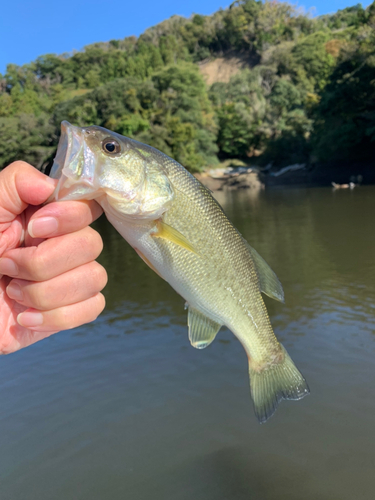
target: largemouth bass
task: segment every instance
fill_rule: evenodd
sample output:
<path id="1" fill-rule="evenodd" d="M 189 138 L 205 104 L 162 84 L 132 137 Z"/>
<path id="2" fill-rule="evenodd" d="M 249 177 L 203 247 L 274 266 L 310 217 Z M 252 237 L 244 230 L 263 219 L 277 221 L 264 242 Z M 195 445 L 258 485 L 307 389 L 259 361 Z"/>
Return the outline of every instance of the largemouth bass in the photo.
<path id="1" fill-rule="evenodd" d="M 230 222 L 208 190 L 180 164 L 154 148 L 96 126 L 81 128 L 63 121 L 60 141 L 50 176 L 59 180 L 53 200 L 75 200 L 94 199 L 101 205 L 109 221 L 152 269 L 171 285 L 186 301 L 188 309 L 188 327 L 190 343 L 198 349 L 206 348 L 214 339 L 222 325 L 227 326 L 241 342 L 248 356 L 251 393 L 257 418 L 262 424 L 271 416 L 282 399 L 299 400 L 309 393 L 307 383 L 285 350 L 275 337 L 261 293 L 283 302 L 284 294 L 278 278 L 261 256 L 248 244 Z"/>

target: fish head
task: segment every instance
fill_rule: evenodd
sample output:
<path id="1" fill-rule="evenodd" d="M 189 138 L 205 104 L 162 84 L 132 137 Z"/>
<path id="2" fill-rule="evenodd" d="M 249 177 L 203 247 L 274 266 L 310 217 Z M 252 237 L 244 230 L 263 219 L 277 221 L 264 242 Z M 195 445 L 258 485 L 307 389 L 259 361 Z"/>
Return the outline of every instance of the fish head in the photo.
<path id="1" fill-rule="evenodd" d="M 173 200 L 174 194 L 173 188 L 163 165 L 166 155 L 149 146 L 98 126 L 76 127 L 65 121 L 61 125 L 61 136 L 50 176 L 60 180 L 53 195 L 53 200 L 72 200 L 95 199 L 106 209 L 123 215 L 145 219 L 155 219 L 161 216 L 168 208 Z"/>

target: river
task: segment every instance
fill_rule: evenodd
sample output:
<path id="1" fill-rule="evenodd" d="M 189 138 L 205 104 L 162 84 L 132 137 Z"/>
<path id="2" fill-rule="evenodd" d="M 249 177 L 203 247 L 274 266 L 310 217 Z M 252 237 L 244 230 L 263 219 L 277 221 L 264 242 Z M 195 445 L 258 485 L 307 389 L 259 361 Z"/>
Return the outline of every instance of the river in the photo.
<path id="1" fill-rule="evenodd" d="M 265 298 L 274 330 L 309 383 L 312 395 L 299 402 L 282 402 L 274 416 L 264 426 L 257 423 L 250 398 L 246 354 L 229 330 L 223 328 L 213 344 L 203 351 L 194 350 L 188 343 L 184 300 L 147 267 L 103 218 L 95 224 L 106 244 L 100 260 L 110 274 L 106 290 L 107 308 L 95 323 L 56 335 L 18 353 L 0 358 L 0 500 L 318 500 L 373 500 L 375 485 L 375 187 L 362 186 L 351 191 L 326 188 L 220 192 L 216 196 L 235 225 L 277 273 L 285 289 L 286 305 Z"/>

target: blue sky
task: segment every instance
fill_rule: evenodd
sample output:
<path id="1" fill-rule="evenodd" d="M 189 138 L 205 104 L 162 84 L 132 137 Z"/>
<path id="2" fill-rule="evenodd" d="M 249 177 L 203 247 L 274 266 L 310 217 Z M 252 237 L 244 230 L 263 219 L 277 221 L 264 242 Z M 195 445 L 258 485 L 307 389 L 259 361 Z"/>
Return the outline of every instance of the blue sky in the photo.
<path id="1" fill-rule="evenodd" d="M 229 5 L 232 1 L 212 0 L 185 0 L 181 2 L 174 0 L 144 0 L 140 1 L 108 0 L 9 0 L 1 7 L 0 18 L 0 73 L 4 73 L 8 62 L 20 65 L 30 62 L 40 55 L 48 53 L 62 53 L 80 49 L 93 42 L 124 38 L 131 35 L 139 35 L 147 28 L 158 23 L 174 14 L 189 16 L 193 13 L 210 14 Z M 308 10 L 314 7 L 313 15 L 319 15 L 335 11 L 356 4 L 356 0 L 302 0 L 297 4 Z M 368 5 L 371 1 L 366 1 L 363 5 Z"/>

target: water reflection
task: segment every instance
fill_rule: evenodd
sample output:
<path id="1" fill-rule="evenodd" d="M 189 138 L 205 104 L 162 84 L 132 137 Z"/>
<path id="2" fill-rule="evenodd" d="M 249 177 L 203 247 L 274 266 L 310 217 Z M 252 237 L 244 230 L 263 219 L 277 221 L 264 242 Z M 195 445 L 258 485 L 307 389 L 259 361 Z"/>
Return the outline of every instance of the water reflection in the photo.
<path id="1" fill-rule="evenodd" d="M 325 311 L 345 309 L 345 318 L 358 317 L 358 314 L 365 314 L 372 318 L 374 313 L 375 277 L 375 262 L 374 255 L 375 241 L 374 222 L 370 214 L 374 213 L 375 203 L 372 188 L 363 187 L 355 192 L 349 191 L 333 192 L 328 189 L 317 189 L 261 191 L 251 190 L 220 192 L 214 193 L 230 218 L 243 235 L 271 265 L 281 279 L 286 292 L 286 307 L 282 307 L 266 298 L 271 314 L 281 316 L 286 324 L 293 320 L 298 321 L 301 315 L 310 318 Z M 108 311 L 116 311 L 107 321 L 114 321 L 139 318 L 147 330 L 147 317 L 155 315 L 159 317 L 173 316 L 179 324 L 184 324 L 183 300 L 158 276 L 152 272 L 106 221 L 103 217 L 95 226 L 102 234 L 106 244 L 100 260 L 108 271 L 110 284 L 105 291 Z"/>
<path id="2" fill-rule="evenodd" d="M 246 357 L 237 339 L 224 327 L 216 342 L 205 351 L 193 350 L 188 343 L 184 302 L 163 280 L 153 273 L 103 218 L 95 224 L 106 242 L 101 261 L 109 273 L 106 311 L 94 324 L 61 334 L 21 352 L 1 359 L 0 397 L 2 402 L 0 413 L 0 496 L 1 500 L 130 499 L 262 500 L 373 499 L 373 416 L 375 412 L 372 382 L 375 370 L 375 241 L 374 220 L 375 188 L 363 187 L 354 190 L 306 189 L 217 193 L 218 199 L 233 222 L 278 274 L 285 288 L 286 305 L 266 299 L 274 329 L 308 380 L 313 393 L 302 401 L 283 403 L 267 425 L 259 427 L 253 415 L 249 393 Z"/>

